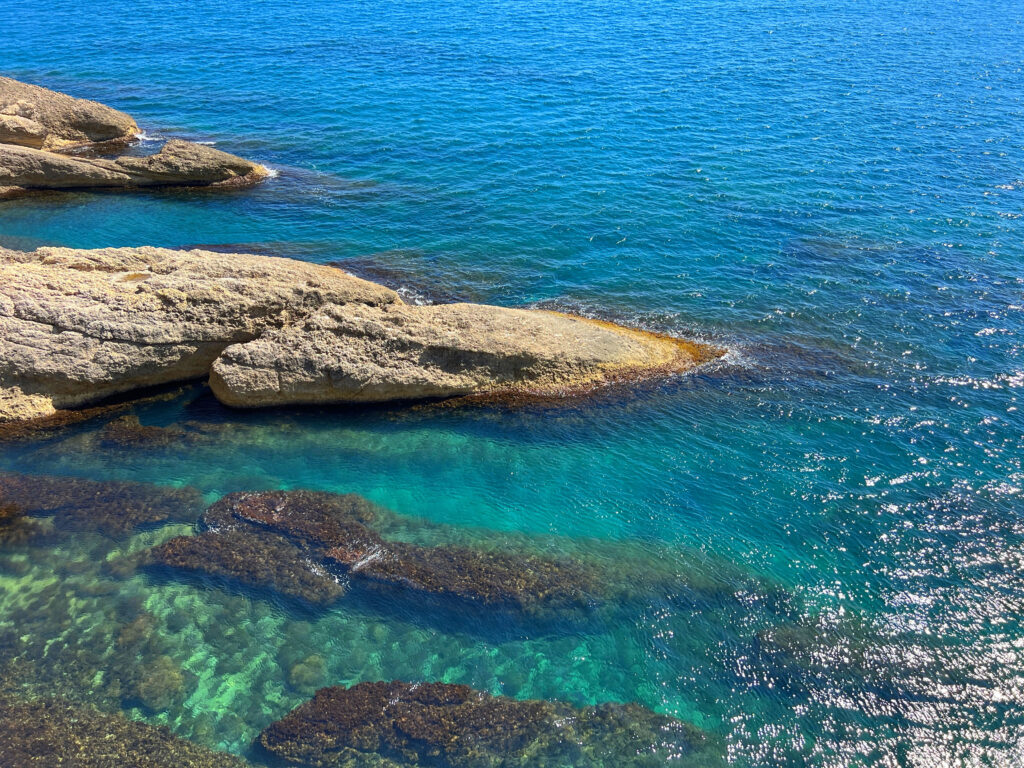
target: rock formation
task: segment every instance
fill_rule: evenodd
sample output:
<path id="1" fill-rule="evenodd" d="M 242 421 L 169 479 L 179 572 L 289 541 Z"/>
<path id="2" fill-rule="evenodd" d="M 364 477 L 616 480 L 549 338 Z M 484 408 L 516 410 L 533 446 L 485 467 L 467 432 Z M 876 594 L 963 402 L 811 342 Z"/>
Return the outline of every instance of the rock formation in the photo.
<path id="1" fill-rule="evenodd" d="M 394 303 L 388 306 L 362 307 L 328 305 L 302 321 L 263 335 L 254 341 L 229 347 L 213 365 L 210 387 L 225 404 L 245 407 L 295 403 L 371 402 L 470 395 L 500 391 L 551 395 L 580 389 L 617 378 L 686 370 L 710 358 L 707 348 L 693 343 L 554 312 L 514 309 L 474 304 L 415 306 Z"/>
<path id="2" fill-rule="evenodd" d="M 447 598 L 530 613 L 553 609 L 576 608 L 586 606 L 601 582 L 597 573 L 576 562 L 512 553 L 487 552 L 461 547 L 445 546 L 427 547 L 387 540 L 370 527 L 377 508 L 359 496 L 306 491 L 272 491 L 228 494 L 203 513 L 201 534 L 172 539 L 154 549 L 154 560 L 164 566 L 211 576 L 247 587 L 273 591 L 316 605 L 327 605 L 343 595 L 342 580 L 385 593 L 410 592 L 424 598 Z"/>
<path id="3" fill-rule="evenodd" d="M 269 174 L 262 166 L 207 146 L 180 140 L 168 140 L 157 153 L 149 156 L 125 156 L 113 158 L 59 153 L 83 148 L 111 149 L 134 140 L 138 131 L 135 121 L 127 115 L 97 103 L 76 98 L 0 76 L 0 196 L 10 196 L 34 189 L 121 188 L 157 186 L 240 186 L 258 182 Z"/>
<path id="4" fill-rule="evenodd" d="M 320 689 L 313 698 L 264 730 L 258 739 L 261 747 L 285 762 L 316 768 L 345 768 L 371 765 L 383 768 L 442 764 L 454 768 L 494 768 L 564 766 L 611 767 L 680 765 L 725 766 L 720 750 L 711 737 L 692 725 L 653 712 L 635 704 L 606 704 L 579 709 L 563 703 L 533 700 L 524 701 L 492 696 L 465 686 L 439 683 L 367 682 L 348 688 L 340 686 Z"/>
<path id="5" fill-rule="evenodd" d="M 79 478 L 9 473 L 0 473 L 0 507 L 6 506 L 28 516 L 55 516 L 57 530 L 100 531 L 108 535 L 126 534 L 145 526 L 161 525 L 170 522 L 193 522 L 203 509 L 203 499 L 198 490 L 189 487 L 179 488 L 132 482 L 95 481 Z"/>
<path id="6" fill-rule="evenodd" d="M 53 151 L 106 142 L 129 141 L 135 138 L 138 128 L 134 120 L 128 115 L 93 101 L 76 98 L 41 87 L 24 83 L 5 77 L 0 77 L 0 143 Z"/>
<path id="7" fill-rule="evenodd" d="M 74 766 L 78 768 L 122 768 L 126 766 L 145 766 L 149 768 L 241 768 L 249 764 L 235 756 L 214 752 L 173 735 L 166 726 L 154 726 L 130 720 L 124 716 L 107 714 L 87 706 L 80 706 L 58 699 L 25 699 L 8 694 L 0 694 L 0 713 L 4 726 L 0 731 L 0 764 L 20 768 L 52 768 L 56 766 Z"/>
<path id="8" fill-rule="evenodd" d="M 282 404 L 366 402 L 465 395 L 562 395 L 611 381 L 687 370 L 721 353 L 707 346 L 559 313 L 468 304 L 405 306 L 394 292 L 331 267 L 272 257 L 149 248 L 82 250 L 43 248 L 31 253 L 0 249 L 0 422 L 52 415 L 54 410 L 86 405 L 108 396 L 158 384 L 202 378 L 209 374 L 214 394 L 226 404 L 243 407 Z"/>
<path id="9" fill-rule="evenodd" d="M 296 320 L 325 303 L 388 303 L 398 300 L 395 293 L 332 268 L 287 259 L 149 248 L 82 251 L 46 247 L 29 254 L 0 249 L 0 421 L 52 414 L 55 409 L 84 405 L 110 395 L 157 384 L 205 377 L 214 359 L 231 343 L 253 339 L 267 330 Z"/>

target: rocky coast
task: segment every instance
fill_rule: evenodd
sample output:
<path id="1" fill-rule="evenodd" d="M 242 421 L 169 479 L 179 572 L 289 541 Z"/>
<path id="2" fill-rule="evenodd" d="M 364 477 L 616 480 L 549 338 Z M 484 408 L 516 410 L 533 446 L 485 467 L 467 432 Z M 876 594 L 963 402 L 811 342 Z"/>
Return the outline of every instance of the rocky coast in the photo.
<path id="1" fill-rule="evenodd" d="M 416 306 L 404 304 L 396 292 L 331 267 L 275 257 L 142 247 L 89 250 L 43 247 L 31 253 L 0 249 L 0 422 L 53 416 L 58 410 L 86 406 L 108 397 L 162 384 L 207 378 L 220 402 L 236 407 L 359 403 L 473 396 L 562 396 L 608 383 L 687 371 L 722 354 L 711 346 L 555 312 L 471 304 Z"/>
<path id="2" fill-rule="evenodd" d="M 270 174 L 263 166 L 202 144 L 176 139 L 168 140 L 157 153 L 146 156 L 120 154 L 138 137 L 139 130 L 135 120 L 128 115 L 101 104 L 0 76 L 0 197 L 11 197 L 35 190 L 102 188 L 124 189 L 165 186 L 244 186 L 259 182 Z"/>

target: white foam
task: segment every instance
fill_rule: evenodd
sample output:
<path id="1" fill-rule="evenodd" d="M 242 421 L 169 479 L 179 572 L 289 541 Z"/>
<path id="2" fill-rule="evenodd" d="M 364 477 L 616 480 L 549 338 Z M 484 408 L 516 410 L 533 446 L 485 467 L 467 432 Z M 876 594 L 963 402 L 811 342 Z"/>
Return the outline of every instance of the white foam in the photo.
<path id="1" fill-rule="evenodd" d="M 268 178 L 275 178 L 279 177 L 280 173 L 278 170 L 264 165 L 267 171 Z"/>

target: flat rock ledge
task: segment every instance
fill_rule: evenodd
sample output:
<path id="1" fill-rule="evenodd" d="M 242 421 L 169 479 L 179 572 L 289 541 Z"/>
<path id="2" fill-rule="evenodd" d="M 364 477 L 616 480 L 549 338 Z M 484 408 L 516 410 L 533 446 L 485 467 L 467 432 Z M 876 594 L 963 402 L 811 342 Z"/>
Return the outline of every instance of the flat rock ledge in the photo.
<path id="1" fill-rule="evenodd" d="M 100 104 L 0 76 L 0 197 L 16 196 L 32 190 L 98 188 L 130 188 L 160 186 L 246 186 L 266 178 L 270 174 L 263 166 L 204 145 L 175 139 L 166 142 L 157 154 L 146 156 L 101 157 L 80 153 L 84 150 L 111 152 L 136 140 L 139 128 L 130 116 Z"/>
<path id="2" fill-rule="evenodd" d="M 42 248 L 30 253 L 0 249 L 0 422 L 53 416 L 56 411 L 90 405 L 107 397 L 157 385 L 208 377 L 215 396 L 233 407 L 360 403 L 468 396 L 556 397 L 583 392 L 604 383 L 686 371 L 719 356 L 723 351 L 706 345 L 554 312 L 468 304 L 413 306 L 404 304 L 395 292 L 332 267 L 275 257 L 142 247 L 89 250 Z"/>

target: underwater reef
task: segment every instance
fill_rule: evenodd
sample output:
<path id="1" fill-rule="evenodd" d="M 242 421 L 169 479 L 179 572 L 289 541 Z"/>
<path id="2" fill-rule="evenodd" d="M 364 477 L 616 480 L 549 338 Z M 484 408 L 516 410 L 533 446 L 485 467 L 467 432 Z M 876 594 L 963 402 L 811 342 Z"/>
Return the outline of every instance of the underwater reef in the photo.
<path id="1" fill-rule="evenodd" d="M 463 685 L 408 682 L 364 682 L 351 687 L 336 686 L 319 690 L 314 697 L 262 731 L 258 743 L 271 754 L 293 764 L 323 768 L 446 766 L 453 768 L 494 768 L 564 766 L 660 766 L 670 759 L 677 765 L 724 766 L 714 739 L 696 727 L 633 704 L 608 704 L 579 708 L 557 702 L 515 699 L 490 695 Z"/>
<path id="2" fill-rule="evenodd" d="M 359 496 L 307 491 L 274 491 L 257 493 L 231 493 L 212 505 L 202 516 L 199 535 L 174 538 L 153 549 L 153 560 L 162 566 L 222 578 L 246 587 L 268 589 L 318 605 L 329 605 L 344 594 L 346 584 L 357 584 L 390 593 L 405 592 L 470 601 L 485 606 L 512 609 L 526 612 L 586 606 L 600 584 L 597 572 L 569 559 L 557 560 L 529 554 L 480 551 L 458 546 L 423 546 L 386 539 L 370 527 L 377 513 L 374 505 Z"/>

